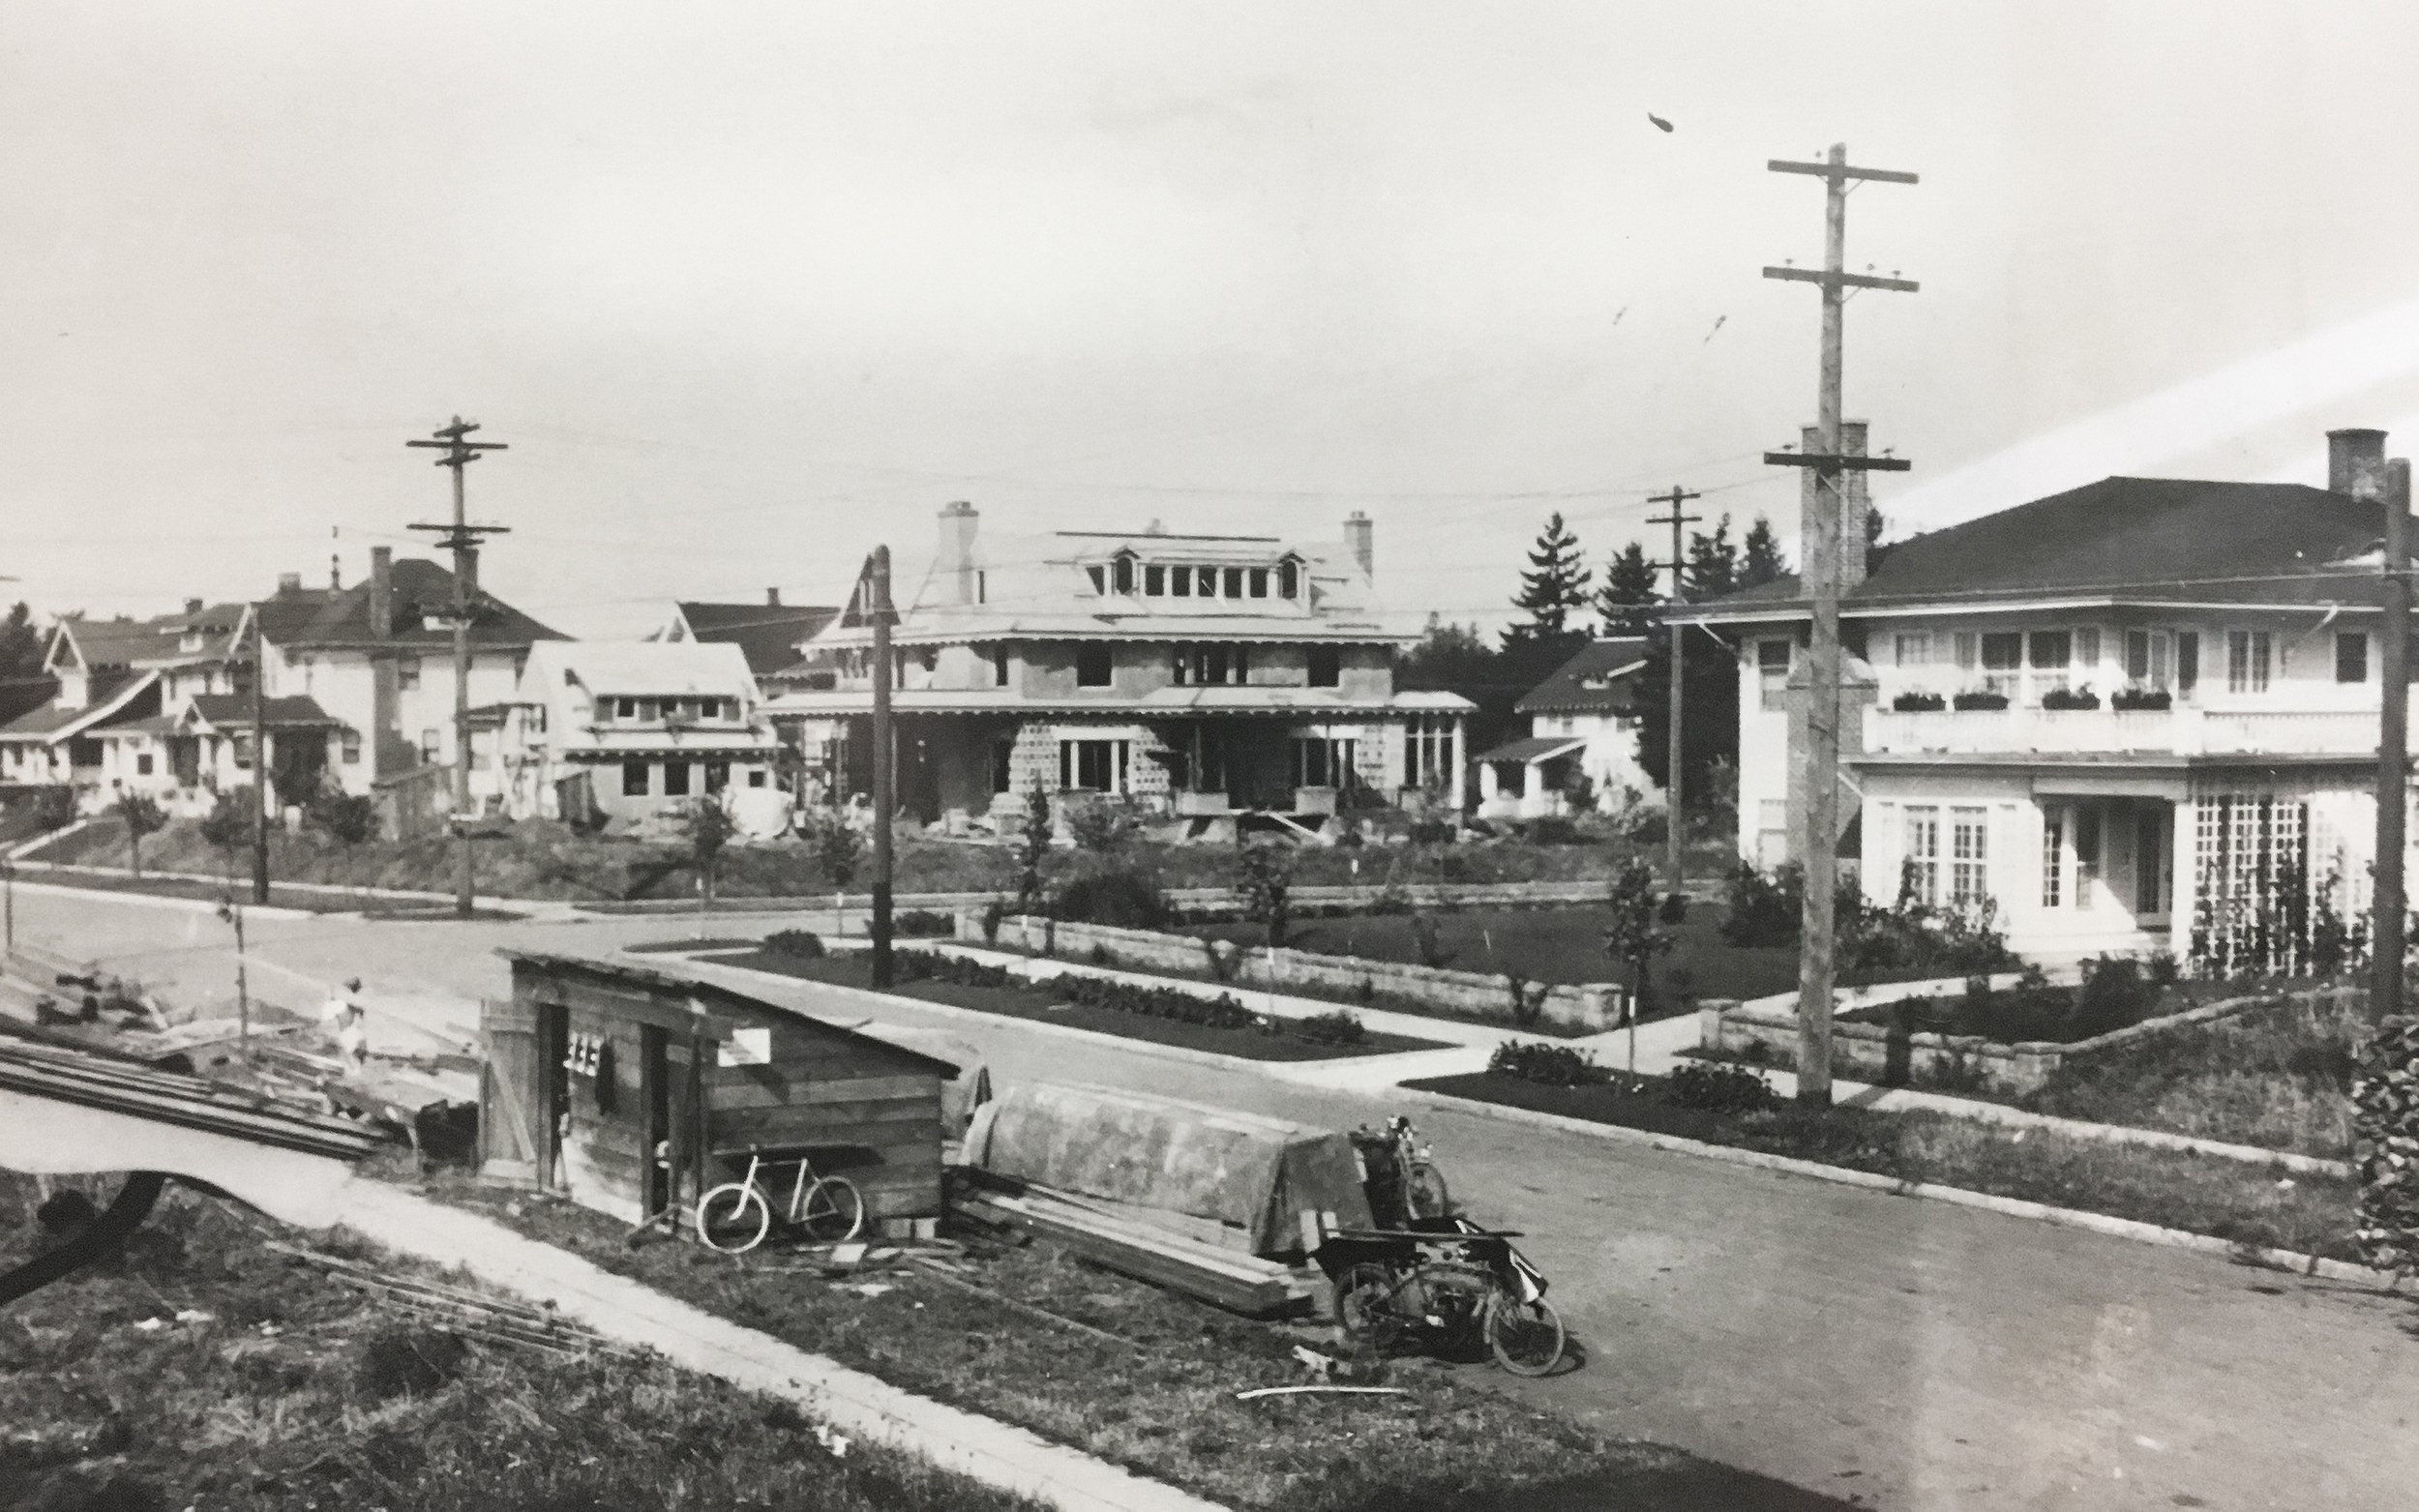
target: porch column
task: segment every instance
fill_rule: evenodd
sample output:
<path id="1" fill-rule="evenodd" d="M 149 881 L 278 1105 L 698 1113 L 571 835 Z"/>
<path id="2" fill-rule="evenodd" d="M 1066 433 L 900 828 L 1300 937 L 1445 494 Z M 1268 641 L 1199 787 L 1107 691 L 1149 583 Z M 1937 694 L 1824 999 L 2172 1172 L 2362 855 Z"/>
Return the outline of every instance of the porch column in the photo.
<path id="1" fill-rule="evenodd" d="M 2167 903 L 2170 922 L 2168 951 L 2185 964 L 2189 950 L 2194 920 L 2197 913 L 2199 872 L 2196 851 L 2196 802 L 2187 796 L 2172 802 L 2169 845 L 2172 885 Z"/>
<path id="2" fill-rule="evenodd" d="M 1480 806 L 1492 803 L 1499 795 L 1499 778 L 1494 762 L 1486 762 L 1478 764 Z"/>
<path id="3" fill-rule="evenodd" d="M 1453 719 L 1448 737 L 1449 802 L 1456 815 L 1463 812 L 1466 799 L 1466 743 L 1465 717 L 1457 714 Z"/>

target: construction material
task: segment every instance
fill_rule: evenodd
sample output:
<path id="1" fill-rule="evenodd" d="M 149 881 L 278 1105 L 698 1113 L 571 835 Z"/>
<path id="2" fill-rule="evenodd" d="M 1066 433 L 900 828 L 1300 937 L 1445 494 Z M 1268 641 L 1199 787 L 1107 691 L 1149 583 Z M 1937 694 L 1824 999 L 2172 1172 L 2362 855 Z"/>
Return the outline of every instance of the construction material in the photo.
<path id="1" fill-rule="evenodd" d="M 1298 1310 L 1309 1300 L 1288 1268 L 1275 1262 L 1197 1242 L 1155 1229 L 1111 1217 L 1067 1196 L 1036 1185 L 999 1182 L 996 1178 L 981 1185 L 970 1185 L 953 1194 L 953 1208 L 975 1221 L 1019 1229 L 1048 1238 L 1090 1262 L 1248 1317 L 1267 1318 Z"/>
<path id="2" fill-rule="evenodd" d="M 1260 1388 L 1235 1393 L 1238 1402 L 1283 1396 L 1315 1395 L 1339 1395 L 1409 1397 L 1412 1393 L 1403 1388 L 1393 1387 L 1310 1384 Z"/>
<path id="3" fill-rule="evenodd" d="M 322 1267 L 340 1280 L 399 1310 L 423 1319 L 443 1329 L 485 1341 L 533 1348 L 572 1357 L 600 1352 L 626 1356 L 636 1352 L 592 1331 L 567 1322 L 553 1312 L 433 1283 L 389 1275 L 334 1256 L 269 1239 L 266 1248 Z"/>

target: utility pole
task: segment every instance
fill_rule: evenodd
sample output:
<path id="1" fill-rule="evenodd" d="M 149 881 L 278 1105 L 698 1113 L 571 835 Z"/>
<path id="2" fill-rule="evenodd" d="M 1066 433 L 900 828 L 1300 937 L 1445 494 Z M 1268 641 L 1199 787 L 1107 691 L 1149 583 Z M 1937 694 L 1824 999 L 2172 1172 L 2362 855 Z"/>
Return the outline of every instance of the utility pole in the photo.
<path id="1" fill-rule="evenodd" d="M 1676 892 L 1683 882 L 1684 854 L 1682 764 L 1685 658 L 1685 627 L 1666 615 L 1665 628 L 1669 645 L 1669 678 L 1667 723 L 1666 827 L 1669 886 Z M 1670 524 L 1672 533 L 1670 604 L 1676 608 L 1684 599 L 1684 525 L 1701 521 L 1702 517 L 1685 516 L 1682 505 L 1702 496 L 1675 485 L 1667 495 L 1650 495 L 1648 501 L 1669 504 L 1670 515 L 1648 518 L 1647 524 Z"/>
<path id="2" fill-rule="evenodd" d="M 468 683 L 471 662 L 469 634 L 475 608 L 471 585 L 476 574 L 480 539 L 485 535 L 507 533 L 507 527 L 466 523 L 464 476 L 468 465 L 486 452 L 507 449 L 506 443 L 472 442 L 465 438 L 481 427 L 456 416 L 429 439 L 406 441 L 406 447 L 441 450 L 434 464 L 452 470 L 452 519 L 450 524 L 413 524 L 408 528 L 435 533 L 453 555 L 454 599 L 452 618 L 455 686 L 455 757 L 452 820 L 458 840 L 457 913 L 466 919 L 473 913 L 474 863 L 469 823 L 471 805 L 470 786 L 471 739 Z"/>
<path id="3" fill-rule="evenodd" d="M 2385 511 L 2381 570 L 2383 578 L 2381 722 L 2377 767 L 2372 1012 L 2382 1017 L 2403 1011 L 2405 942 L 2405 808 L 2407 801 L 2408 634 L 2412 593 L 2409 561 L 2410 462 L 2396 458 L 2386 462 L 2382 492 Z"/>
<path id="4" fill-rule="evenodd" d="M 266 667 L 260 607 L 256 602 L 252 608 L 251 737 L 254 778 L 254 799 L 253 818 L 253 895 L 254 904 L 266 905 L 270 898 L 268 821 L 270 798 L 270 767 L 265 716 L 265 690 Z"/>
<path id="5" fill-rule="evenodd" d="M 1916 184 L 1914 173 L 1848 166 L 1844 144 L 1834 144 L 1821 163 L 1769 160 L 1770 171 L 1816 176 L 1826 180 L 1826 257 L 1822 271 L 1766 266 L 1765 278 L 1817 283 L 1822 291 L 1818 454 L 1766 453 L 1767 464 L 1814 467 L 1818 484 L 1811 540 L 1800 543 L 1812 619 L 1807 714 L 1807 806 L 1797 1071 L 1799 1099 L 1809 1106 L 1831 1103 L 1841 663 L 1839 598 L 1843 473 L 1853 469 L 1906 471 L 1906 460 L 1841 455 L 1843 316 L 1848 288 L 1915 292 L 1917 282 L 1845 272 L 1845 203 L 1853 181 Z"/>
<path id="6" fill-rule="evenodd" d="M 893 874 L 892 822 L 895 778 L 895 757 L 891 689 L 893 675 L 891 638 L 891 561 L 887 545 L 876 547 L 867 565 L 865 608 L 873 622 L 873 696 L 872 733 L 873 754 L 874 866 L 869 928 L 871 936 L 871 983 L 875 989 L 886 989 L 892 984 L 892 895 Z"/>

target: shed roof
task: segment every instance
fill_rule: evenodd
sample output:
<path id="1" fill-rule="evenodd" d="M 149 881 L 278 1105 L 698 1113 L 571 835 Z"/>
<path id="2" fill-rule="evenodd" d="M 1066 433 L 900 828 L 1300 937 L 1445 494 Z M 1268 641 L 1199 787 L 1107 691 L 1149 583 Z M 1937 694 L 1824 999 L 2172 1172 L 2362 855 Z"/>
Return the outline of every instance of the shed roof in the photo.
<path id="1" fill-rule="evenodd" d="M 1525 764 L 1560 756 L 1586 745 L 1586 736 L 1561 735 L 1546 737 L 1528 737 L 1512 741 L 1478 755 L 1475 759 L 1481 762 L 1500 762 L 1518 761 Z"/>

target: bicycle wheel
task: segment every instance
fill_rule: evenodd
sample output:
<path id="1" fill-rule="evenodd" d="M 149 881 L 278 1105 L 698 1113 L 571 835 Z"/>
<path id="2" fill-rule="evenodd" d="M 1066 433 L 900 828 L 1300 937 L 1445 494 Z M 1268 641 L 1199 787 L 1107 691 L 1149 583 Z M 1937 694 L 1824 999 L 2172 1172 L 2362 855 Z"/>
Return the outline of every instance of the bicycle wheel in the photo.
<path id="1" fill-rule="evenodd" d="M 809 1237 L 821 1242 L 842 1242 L 855 1237 L 864 1223 L 864 1210 L 861 1199 L 853 1185 L 843 1177 L 829 1176 L 817 1179 L 804 1195 L 797 1220 Z"/>
<path id="2" fill-rule="evenodd" d="M 1412 1215 L 1416 1217 L 1445 1217 L 1449 1215 L 1449 1200 L 1445 1179 L 1439 1170 L 1430 1162 L 1415 1161 L 1410 1163 L 1405 1201 Z"/>
<path id="3" fill-rule="evenodd" d="M 1500 1289 L 1490 1299 L 1485 1319 L 1488 1342 L 1495 1358 L 1508 1372 L 1524 1377 L 1541 1377 L 1554 1369 L 1564 1354 L 1566 1340 L 1565 1329 L 1553 1307 L 1541 1298 L 1524 1304 Z"/>
<path id="4" fill-rule="evenodd" d="M 1335 1281 L 1336 1315 L 1340 1329 L 1347 1340 L 1383 1354 L 1401 1339 L 1403 1324 L 1392 1309 L 1393 1280 L 1384 1265 L 1366 1262 L 1348 1267 Z"/>
<path id="5" fill-rule="evenodd" d="M 724 1254 L 744 1254 L 762 1242 L 770 1229 L 770 1206 L 753 1182 L 731 1182 L 711 1188 L 697 1201 L 695 1215 L 699 1235 L 707 1246 Z"/>

